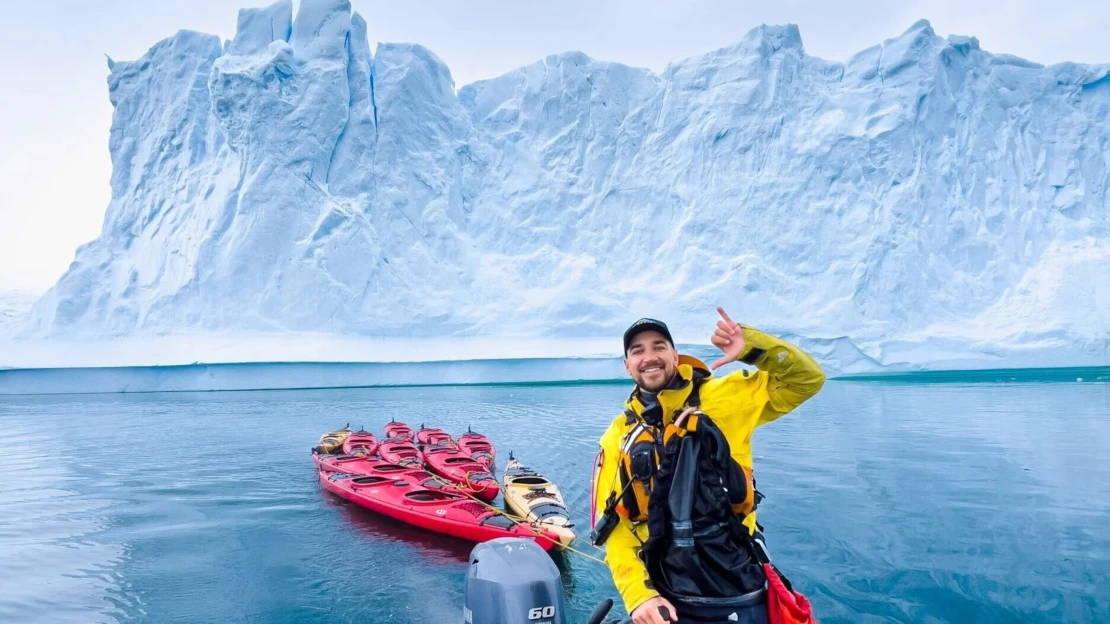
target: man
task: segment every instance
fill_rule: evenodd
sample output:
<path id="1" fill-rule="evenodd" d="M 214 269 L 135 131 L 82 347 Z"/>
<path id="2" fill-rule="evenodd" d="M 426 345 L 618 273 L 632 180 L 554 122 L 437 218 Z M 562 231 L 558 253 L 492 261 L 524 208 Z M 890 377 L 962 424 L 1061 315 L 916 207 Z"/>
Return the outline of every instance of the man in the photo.
<path id="1" fill-rule="evenodd" d="M 661 485 L 644 474 L 670 474 L 674 469 L 674 451 L 670 451 L 672 466 L 659 473 L 665 455 L 663 433 L 676 431 L 675 426 L 690 427 L 691 413 L 703 414 L 701 431 L 717 431 L 727 452 L 719 480 L 728 499 L 716 506 L 730 509 L 728 521 L 746 537 L 759 536 L 755 510 L 758 499 L 752 474 L 751 436 L 756 428 L 786 414 L 817 393 L 826 379 L 815 360 L 796 346 L 731 320 L 722 308 L 716 308 L 721 318 L 710 341 L 724 354 L 709 367 L 693 357 L 678 354 L 666 324 L 653 319 L 639 319 L 624 333 L 625 367 L 635 384 L 624 413 L 615 419 L 601 438 L 599 457 L 594 476 L 594 541 L 606 548 L 606 560 L 623 601 L 635 624 L 713 621 L 763 621 L 739 619 L 733 610 L 720 617 L 721 610 L 697 606 L 711 601 L 693 600 L 691 605 L 661 595 L 662 586 L 723 585 L 686 566 L 671 566 L 668 578 L 654 578 L 646 563 L 648 543 L 648 508 L 665 515 L 667 503 L 650 502 L 652 491 Z M 745 369 L 718 378 L 710 372 L 736 360 L 758 368 L 753 374 Z M 708 484 L 705 463 L 687 471 Z M 739 577 L 722 581 L 737 588 L 750 580 Z M 723 575 L 746 575 L 738 566 L 731 566 Z"/>

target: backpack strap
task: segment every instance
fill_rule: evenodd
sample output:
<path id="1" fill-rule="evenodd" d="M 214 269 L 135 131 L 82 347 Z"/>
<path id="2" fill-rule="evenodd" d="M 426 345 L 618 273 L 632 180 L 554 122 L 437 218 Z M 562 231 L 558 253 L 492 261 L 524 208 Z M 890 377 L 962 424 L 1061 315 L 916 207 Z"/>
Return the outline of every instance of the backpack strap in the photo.
<path id="1" fill-rule="evenodd" d="M 690 393 L 686 401 L 686 406 L 693 407 L 700 407 L 701 403 L 700 394 L 700 387 L 711 375 L 695 368 L 693 374 Z"/>

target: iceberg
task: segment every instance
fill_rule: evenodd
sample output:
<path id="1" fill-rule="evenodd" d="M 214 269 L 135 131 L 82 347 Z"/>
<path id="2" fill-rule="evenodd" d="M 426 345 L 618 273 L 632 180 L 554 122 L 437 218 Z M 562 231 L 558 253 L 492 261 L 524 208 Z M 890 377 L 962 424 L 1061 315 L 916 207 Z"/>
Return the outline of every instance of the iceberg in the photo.
<path id="1" fill-rule="evenodd" d="M 0 367 L 63 366 L 77 344 L 120 365 L 276 360 L 348 360 L 313 346 L 283 354 L 249 345 L 322 337 L 329 344 L 390 344 L 385 351 L 368 346 L 353 359 L 390 362 L 406 342 L 480 345 L 463 351 L 471 358 L 501 357 L 498 345 L 534 345 L 531 357 L 550 358 L 545 343 L 568 355 L 619 356 L 615 336 L 641 315 L 666 319 L 681 342 L 706 344 L 720 304 L 738 321 L 799 340 L 834 374 L 888 370 L 1110 365 L 1110 65 L 1042 65 L 981 49 L 975 37 L 940 37 L 926 20 L 840 63 L 809 56 L 796 26 L 759 26 L 733 46 L 673 63 L 660 73 L 594 59 L 577 52 L 556 54 L 496 78 L 456 88 L 448 67 L 431 51 L 416 44 L 369 44 L 366 21 L 344 0 L 301 0 L 296 16 L 290 1 L 241 11 L 233 40 L 182 30 L 132 62 L 110 61 L 112 192 L 100 237 L 79 248 L 70 267 L 35 305 Z M 459 359 L 455 347 L 417 350 L 435 360 Z M 128 361 L 120 343 L 147 344 L 146 356 Z M 52 362 L 39 358 L 46 344 L 65 345 Z M 228 340 L 242 345 L 233 358 L 216 346 Z"/>
<path id="2" fill-rule="evenodd" d="M 38 297 L 37 294 L 21 290 L 0 291 L 0 340 L 16 332 L 21 327 Z"/>

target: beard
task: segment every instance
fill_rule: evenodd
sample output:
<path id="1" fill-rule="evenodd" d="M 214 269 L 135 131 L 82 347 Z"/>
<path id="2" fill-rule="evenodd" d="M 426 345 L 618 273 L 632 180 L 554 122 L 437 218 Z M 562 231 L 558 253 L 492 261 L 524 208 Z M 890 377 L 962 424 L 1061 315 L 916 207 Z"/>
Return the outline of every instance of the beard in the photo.
<path id="1" fill-rule="evenodd" d="M 668 387 L 672 382 L 676 373 L 676 369 L 661 365 L 660 370 L 646 374 L 641 372 L 635 380 L 638 386 L 642 389 L 649 392 L 656 393 Z"/>

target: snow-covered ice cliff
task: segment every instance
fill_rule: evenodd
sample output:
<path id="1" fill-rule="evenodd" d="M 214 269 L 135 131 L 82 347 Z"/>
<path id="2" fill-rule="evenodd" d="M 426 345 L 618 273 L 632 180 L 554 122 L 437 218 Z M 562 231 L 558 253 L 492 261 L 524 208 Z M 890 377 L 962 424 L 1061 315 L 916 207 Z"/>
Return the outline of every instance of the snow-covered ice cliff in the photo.
<path id="1" fill-rule="evenodd" d="M 24 339 L 97 340 L 184 335 L 285 335 L 289 333 L 386 339 L 438 338 L 613 340 L 630 321 L 647 314 L 666 319 L 684 340 L 706 342 L 721 304 L 739 321 L 793 337 L 810 347 L 835 372 L 889 367 L 1110 364 L 1110 65 L 1041 65 L 982 50 L 973 37 L 940 38 L 925 20 L 840 64 L 808 56 L 794 26 L 761 26 L 733 46 L 675 63 L 659 74 L 567 52 L 457 91 L 447 67 L 429 49 L 408 44 L 369 45 L 366 22 L 343 0 L 302 0 L 295 20 L 289 0 L 266 8 L 242 10 L 235 40 L 183 31 L 155 45 L 138 61 L 110 63 L 112 195 L 100 237 L 79 249 L 70 268 L 34 307 Z"/>

